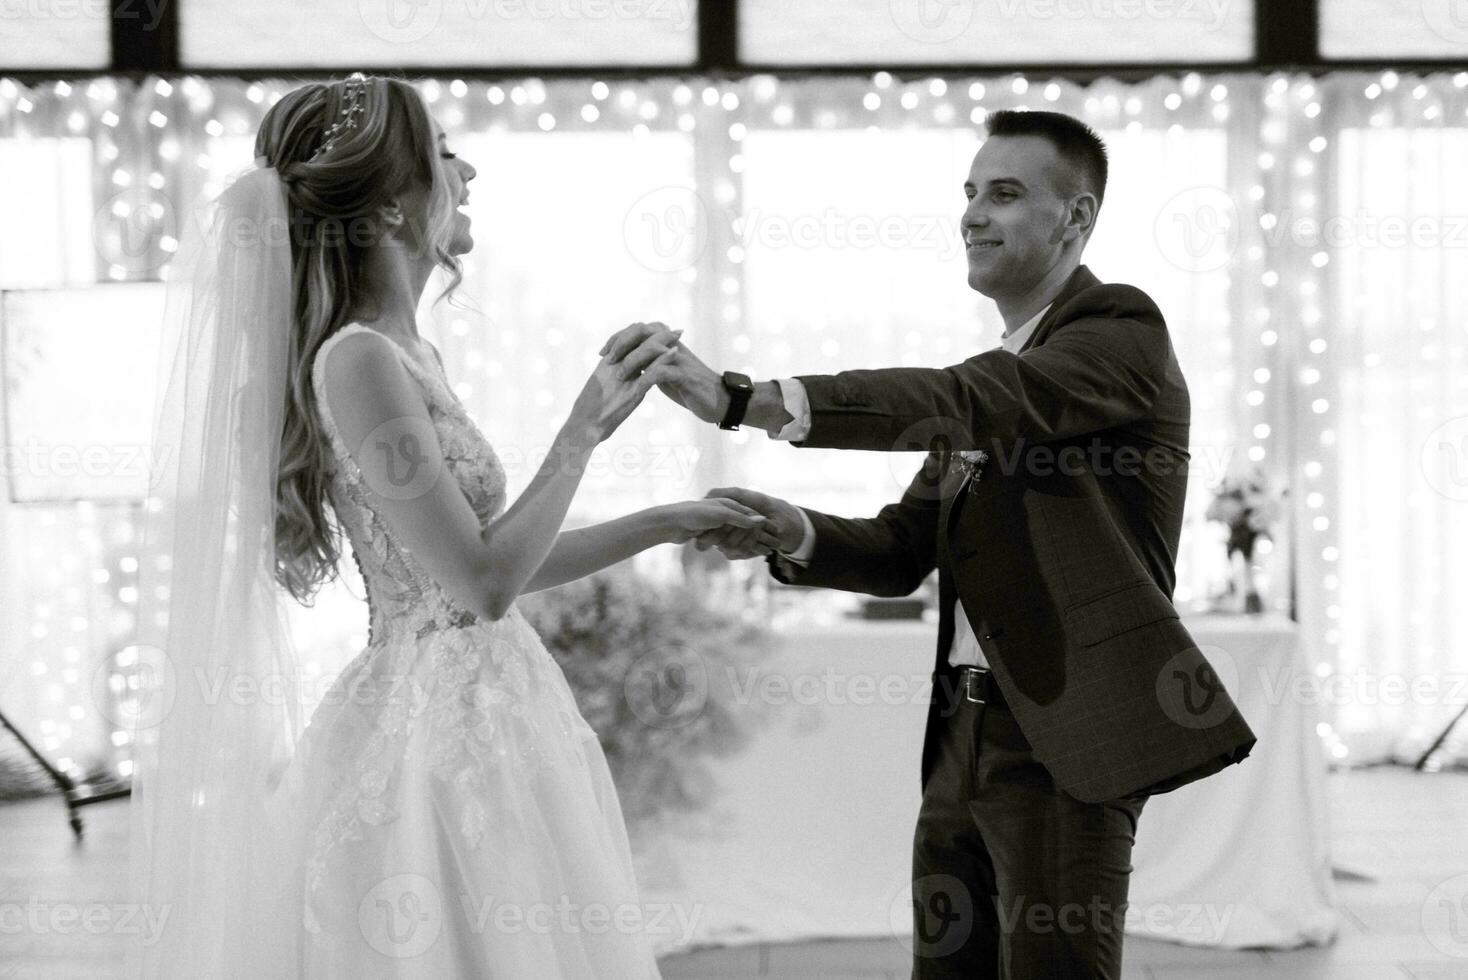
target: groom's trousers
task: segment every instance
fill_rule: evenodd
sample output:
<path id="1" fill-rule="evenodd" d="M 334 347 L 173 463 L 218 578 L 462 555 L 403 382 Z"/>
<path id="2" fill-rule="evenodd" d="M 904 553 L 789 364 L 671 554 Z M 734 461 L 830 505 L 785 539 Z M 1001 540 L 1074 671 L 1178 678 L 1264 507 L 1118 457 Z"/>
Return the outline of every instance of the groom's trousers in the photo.
<path id="1" fill-rule="evenodd" d="M 1008 980 L 1064 980 L 1120 977 L 1131 851 L 1144 798 L 1084 803 L 1059 790 L 1033 753 L 988 671 L 965 667 L 941 673 L 934 686 L 940 719 L 936 757 L 925 787 L 915 834 L 913 864 L 914 980 L 1001 978 Z"/>

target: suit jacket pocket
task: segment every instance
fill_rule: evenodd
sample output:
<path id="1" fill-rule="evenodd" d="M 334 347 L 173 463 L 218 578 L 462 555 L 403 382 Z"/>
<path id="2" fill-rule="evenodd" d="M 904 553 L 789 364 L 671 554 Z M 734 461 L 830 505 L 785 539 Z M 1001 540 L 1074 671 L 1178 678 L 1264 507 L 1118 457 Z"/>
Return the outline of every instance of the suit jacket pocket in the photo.
<path id="1" fill-rule="evenodd" d="M 1167 619 L 1179 619 L 1180 615 L 1172 603 L 1151 581 L 1126 586 L 1114 592 L 1066 609 L 1063 615 L 1069 633 L 1079 646 L 1095 645 L 1120 634 Z"/>

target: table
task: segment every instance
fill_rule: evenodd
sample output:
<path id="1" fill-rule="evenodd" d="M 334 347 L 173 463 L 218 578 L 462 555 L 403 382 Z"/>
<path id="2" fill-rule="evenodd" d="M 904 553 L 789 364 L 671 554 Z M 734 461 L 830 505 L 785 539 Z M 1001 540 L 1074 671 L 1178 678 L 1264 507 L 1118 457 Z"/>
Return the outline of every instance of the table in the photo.
<path id="1" fill-rule="evenodd" d="M 828 625 L 784 630 L 758 673 L 740 679 L 740 688 L 769 712 L 766 726 L 743 753 L 715 763 L 720 792 L 705 814 L 635 844 L 644 904 L 673 903 L 684 911 L 682 928 L 655 938 L 660 951 L 701 946 L 886 935 L 903 946 L 909 942 L 909 875 L 912 834 L 920 801 L 919 767 L 936 623 L 839 620 Z M 1127 928 L 1130 933 L 1196 945 L 1289 947 L 1330 941 L 1336 930 L 1327 843 L 1323 760 L 1311 705 L 1288 695 L 1290 678 L 1304 670 L 1293 624 L 1281 617 L 1185 617 L 1185 623 L 1212 660 L 1261 741 L 1243 765 L 1148 802 L 1139 826 Z"/>
<path id="2" fill-rule="evenodd" d="M 751 684 L 739 679 L 767 714 L 765 728 L 740 755 L 715 762 L 720 792 L 703 818 L 650 841 L 635 840 L 643 904 L 670 903 L 696 912 L 694 926 L 686 935 L 653 937 L 660 950 L 823 937 L 858 938 L 892 934 L 893 906 L 900 903 L 899 929 L 906 922 L 912 833 L 920 801 L 919 764 L 936 626 L 908 622 L 857 624 L 784 633 Z"/>

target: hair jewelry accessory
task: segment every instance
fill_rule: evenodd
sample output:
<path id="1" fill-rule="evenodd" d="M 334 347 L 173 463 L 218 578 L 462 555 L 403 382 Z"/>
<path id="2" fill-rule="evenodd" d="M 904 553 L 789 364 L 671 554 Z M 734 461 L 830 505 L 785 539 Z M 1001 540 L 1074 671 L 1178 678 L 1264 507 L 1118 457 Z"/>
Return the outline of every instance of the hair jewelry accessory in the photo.
<path id="1" fill-rule="evenodd" d="M 366 76 L 361 72 L 353 72 L 346 81 L 345 102 L 340 112 L 338 120 L 327 130 L 323 144 L 313 155 L 312 160 L 330 151 L 343 133 L 356 127 L 357 117 L 365 107 L 362 98 L 367 82 Z"/>

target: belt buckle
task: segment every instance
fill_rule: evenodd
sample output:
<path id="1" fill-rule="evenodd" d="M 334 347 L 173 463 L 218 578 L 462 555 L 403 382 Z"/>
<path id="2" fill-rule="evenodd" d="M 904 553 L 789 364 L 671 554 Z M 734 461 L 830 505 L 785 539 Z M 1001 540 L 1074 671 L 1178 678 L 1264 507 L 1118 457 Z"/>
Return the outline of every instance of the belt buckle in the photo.
<path id="1" fill-rule="evenodd" d="M 964 683 L 963 687 L 965 700 L 972 703 L 985 704 L 985 700 L 974 693 L 975 686 L 983 679 L 986 673 L 971 668 L 964 671 Z"/>

